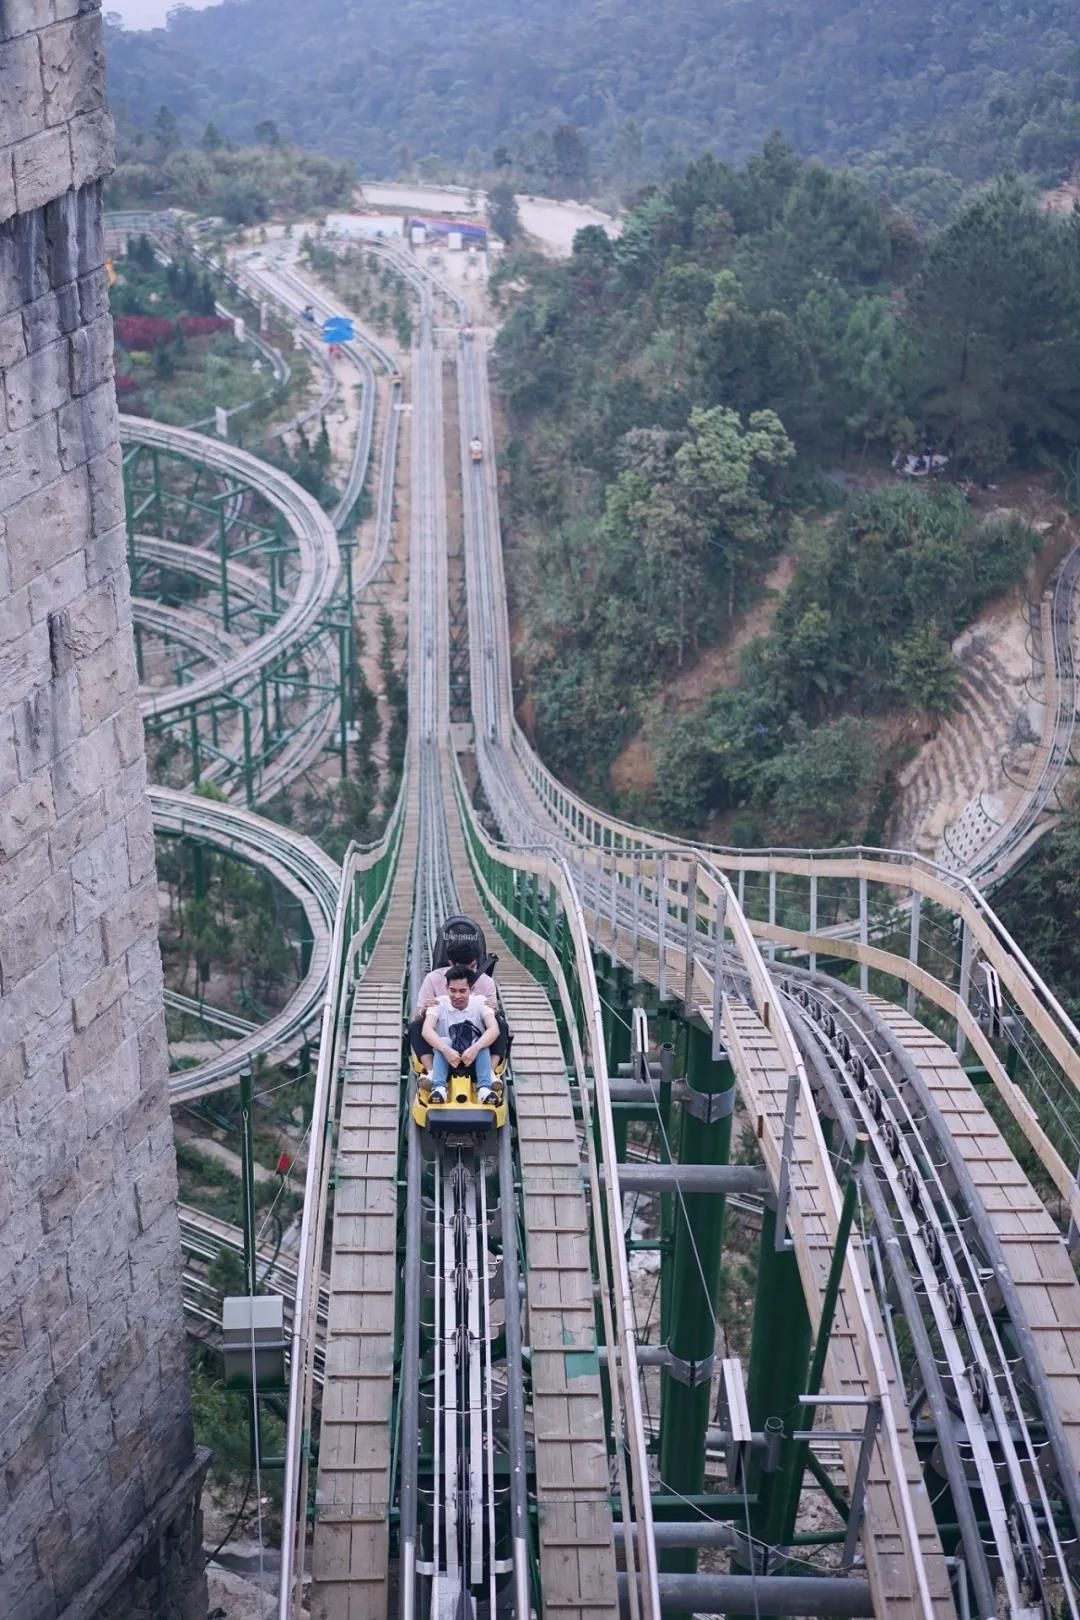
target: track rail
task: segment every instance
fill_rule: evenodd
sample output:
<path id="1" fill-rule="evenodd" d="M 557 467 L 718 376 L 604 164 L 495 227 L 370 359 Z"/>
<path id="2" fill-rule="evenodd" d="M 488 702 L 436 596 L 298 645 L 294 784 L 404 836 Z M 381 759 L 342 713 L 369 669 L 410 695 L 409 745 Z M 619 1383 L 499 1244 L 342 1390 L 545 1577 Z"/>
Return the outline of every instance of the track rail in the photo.
<path id="1" fill-rule="evenodd" d="M 231 1085 L 257 1054 L 286 1055 L 320 1019 L 326 995 L 330 932 L 337 904 L 340 875 L 339 867 L 310 840 L 239 807 L 152 785 L 149 791 L 156 835 L 193 839 L 235 857 L 267 873 L 297 900 L 306 917 L 311 940 L 309 965 L 300 984 L 283 1010 L 267 1023 L 246 1034 L 219 1055 L 191 1070 L 180 1071 L 170 1076 L 170 1095 L 173 1103 L 206 1095 Z"/>
<path id="2" fill-rule="evenodd" d="M 120 419 L 121 444 L 143 443 L 244 482 L 284 516 L 297 552 L 297 578 L 294 593 L 278 620 L 265 633 L 243 647 L 232 660 L 172 691 L 148 695 L 142 702 L 144 716 L 158 718 L 226 694 L 235 686 L 257 680 L 259 671 L 279 659 L 293 644 L 314 629 L 336 593 L 340 570 L 340 556 L 335 528 L 314 499 L 285 475 L 244 450 L 184 430 L 122 415 Z"/>

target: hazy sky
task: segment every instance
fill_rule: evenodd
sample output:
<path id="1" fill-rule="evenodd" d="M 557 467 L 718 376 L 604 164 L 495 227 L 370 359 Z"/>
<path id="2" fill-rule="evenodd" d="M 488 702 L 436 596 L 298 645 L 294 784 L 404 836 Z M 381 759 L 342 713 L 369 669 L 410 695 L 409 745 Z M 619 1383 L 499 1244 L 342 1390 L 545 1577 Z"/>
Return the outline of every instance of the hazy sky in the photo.
<path id="1" fill-rule="evenodd" d="M 102 10 L 107 13 L 112 12 L 119 14 L 125 26 L 132 29 L 160 27 L 165 25 L 167 12 L 176 4 L 178 0 L 103 0 Z M 216 0 L 183 0 L 194 9 L 201 9 L 216 2 Z"/>

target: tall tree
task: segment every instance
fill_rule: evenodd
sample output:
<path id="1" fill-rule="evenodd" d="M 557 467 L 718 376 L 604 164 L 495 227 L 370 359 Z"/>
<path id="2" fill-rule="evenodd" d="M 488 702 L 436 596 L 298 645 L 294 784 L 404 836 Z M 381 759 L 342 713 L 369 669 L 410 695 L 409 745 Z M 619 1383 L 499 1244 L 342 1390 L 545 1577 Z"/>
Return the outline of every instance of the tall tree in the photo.
<path id="1" fill-rule="evenodd" d="M 1030 457 L 1041 444 L 1054 448 L 1072 446 L 1080 435 L 1080 215 L 1063 221 L 1040 210 L 1016 180 L 1004 180 L 968 208 L 931 245 L 911 289 L 905 319 L 909 353 L 906 375 L 910 413 L 935 449 L 951 451 L 961 467 L 985 478 L 1015 456 Z"/>
<path id="2" fill-rule="evenodd" d="M 489 215 L 492 228 L 499 237 L 508 245 L 514 243 L 520 232 L 520 218 L 513 186 L 509 181 L 500 180 L 491 187 L 488 195 Z"/>
<path id="3" fill-rule="evenodd" d="M 152 132 L 155 144 L 156 153 L 159 163 L 164 163 L 168 156 L 180 146 L 181 140 L 179 123 L 171 109 L 163 103 L 158 109 L 154 120 Z"/>
<path id="4" fill-rule="evenodd" d="M 561 189 L 573 192 L 586 192 L 589 182 L 590 169 L 588 148 L 581 131 L 571 124 L 559 124 L 552 134 L 552 153 L 555 166 L 555 181 Z"/>

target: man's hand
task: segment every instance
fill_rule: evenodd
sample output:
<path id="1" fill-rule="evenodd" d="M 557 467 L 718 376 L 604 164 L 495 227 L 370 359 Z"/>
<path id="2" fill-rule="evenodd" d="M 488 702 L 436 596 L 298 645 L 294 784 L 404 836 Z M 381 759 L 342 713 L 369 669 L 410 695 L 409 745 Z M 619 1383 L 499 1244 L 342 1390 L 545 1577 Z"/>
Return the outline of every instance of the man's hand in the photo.
<path id="1" fill-rule="evenodd" d="M 479 1049 L 478 1045 L 475 1044 L 468 1047 L 461 1055 L 461 1063 L 462 1067 L 469 1067 L 475 1062 Z"/>
<path id="2" fill-rule="evenodd" d="M 444 1041 L 440 1048 L 443 1055 L 447 1060 L 450 1065 L 452 1070 L 456 1069 L 459 1063 L 459 1055 L 456 1049 L 448 1041 Z"/>

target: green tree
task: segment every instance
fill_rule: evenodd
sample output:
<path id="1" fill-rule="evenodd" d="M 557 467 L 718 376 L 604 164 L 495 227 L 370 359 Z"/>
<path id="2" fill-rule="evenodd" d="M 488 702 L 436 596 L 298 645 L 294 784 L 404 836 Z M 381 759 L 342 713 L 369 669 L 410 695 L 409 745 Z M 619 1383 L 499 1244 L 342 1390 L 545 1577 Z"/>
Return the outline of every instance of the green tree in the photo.
<path id="1" fill-rule="evenodd" d="M 588 146 L 580 130 L 573 125 L 564 123 L 557 126 L 552 135 L 551 141 L 555 181 L 560 190 L 582 193 L 588 189 L 590 168 Z"/>
<path id="2" fill-rule="evenodd" d="M 221 149 L 224 144 L 223 138 L 213 121 L 207 123 L 202 136 L 200 144 L 204 152 L 213 153 Z"/>
<path id="3" fill-rule="evenodd" d="M 896 647 L 894 658 L 893 685 L 905 701 L 936 714 L 944 714 L 951 708 L 959 681 L 959 672 L 949 644 L 942 636 L 936 622 L 916 626 Z"/>
<path id="4" fill-rule="evenodd" d="M 493 230 L 508 246 L 517 239 L 520 232 L 520 219 L 513 185 L 508 181 L 500 180 L 491 187 L 488 196 L 490 222 Z"/>
<path id="5" fill-rule="evenodd" d="M 728 614 L 733 614 L 738 574 L 759 575 L 775 548 L 777 534 L 775 516 L 769 497 L 776 488 L 778 475 L 796 453 L 780 419 L 770 409 L 752 413 L 745 428 L 737 412 L 725 407 L 696 408 L 690 413 L 690 441 L 675 453 L 674 463 L 679 495 L 686 508 L 705 528 L 708 543 L 722 552 L 728 580 Z"/>
<path id="6" fill-rule="evenodd" d="M 162 104 L 158 109 L 153 122 L 152 133 L 159 166 L 163 164 L 170 154 L 180 146 L 181 142 L 179 123 L 169 106 Z"/>
<path id="7" fill-rule="evenodd" d="M 911 289 L 905 319 L 908 348 L 906 384 L 910 413 L 935 449 L 951 451 L 961 469 L 986 478 L 1014 457 L 1031 458 L 1041 446 L 1057 449 L 1074 443 L 1080 412 L 1080 219 L 1060 220 L 1040 210 L 1017 181 L 1006 180 L 970 206 L 930 246 Z"/>
<path id="8" fill-rule="evenodd" d="M 877 754 L 876 736 L 872 726 L 849 715 L 811 731 L 801 724 L 795 727 L 796 737 L 767 768 L 762 779 L 783 837 L 808 843 L 848 839 L 859 840 L 868 794 L 874 778 Z"/>

